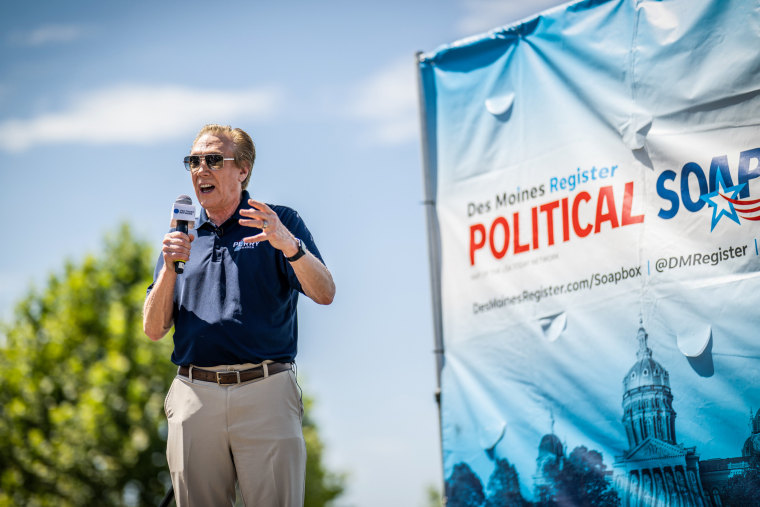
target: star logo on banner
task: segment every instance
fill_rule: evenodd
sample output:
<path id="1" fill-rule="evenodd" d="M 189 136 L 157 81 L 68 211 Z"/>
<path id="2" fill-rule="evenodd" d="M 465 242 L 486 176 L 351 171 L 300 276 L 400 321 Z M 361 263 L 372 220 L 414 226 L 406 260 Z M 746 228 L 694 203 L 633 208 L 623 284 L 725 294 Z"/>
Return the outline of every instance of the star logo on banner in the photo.
<path id="1" fill-rule="evenodd" d="M 723 179 L 722 172 L 718 170 L 715 177 L 715 191 L 700 196 L 700 199 L 713 208 L 711 233 L 721 218 L 725 216 L 740 225 L 739 217 L 733 203 L 742 189 L 747 185 L 744 183 L 727 188 Z M 729 192 L 733 195 L 728 196 Z"/>

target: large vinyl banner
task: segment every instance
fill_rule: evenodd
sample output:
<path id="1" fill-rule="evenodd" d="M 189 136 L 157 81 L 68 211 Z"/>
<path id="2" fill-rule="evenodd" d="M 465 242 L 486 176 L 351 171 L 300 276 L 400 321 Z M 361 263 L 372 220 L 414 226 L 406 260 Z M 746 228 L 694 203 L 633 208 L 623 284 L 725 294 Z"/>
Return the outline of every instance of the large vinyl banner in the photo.
<path id="1" fill-rule="evenodd" d="M 566 505 L 760 505 L 760 3 L 756 0 L 598 0 L 571 3 L 521 23 L 418 55 L 426 166 L 435 283 L 440 285 L 440 328 L 442 337 L 441 410 L 444 473 L 449 506 L 521 505 L 525 502 Z"/>

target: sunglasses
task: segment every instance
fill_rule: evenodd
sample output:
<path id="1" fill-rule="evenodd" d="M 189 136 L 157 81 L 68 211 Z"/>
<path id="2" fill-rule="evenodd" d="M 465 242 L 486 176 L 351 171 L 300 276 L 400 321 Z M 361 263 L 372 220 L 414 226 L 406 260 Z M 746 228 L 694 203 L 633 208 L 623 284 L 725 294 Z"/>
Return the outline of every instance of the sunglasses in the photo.
<path id="1" fill-rule="evenodd" d="M 212 170 L 218 170 L 222 168 L 225 160 L 234 160 L 234 158 L 224 158 L 224 156 L 220 154 L 207 154 L 205 155 L 193 155 L 185 156 L 183 160 L 184 165 L 187 170 L 193 172 L 199 170 L 201 165 L 201 160 L 204 159 L 208 168 Z"/>

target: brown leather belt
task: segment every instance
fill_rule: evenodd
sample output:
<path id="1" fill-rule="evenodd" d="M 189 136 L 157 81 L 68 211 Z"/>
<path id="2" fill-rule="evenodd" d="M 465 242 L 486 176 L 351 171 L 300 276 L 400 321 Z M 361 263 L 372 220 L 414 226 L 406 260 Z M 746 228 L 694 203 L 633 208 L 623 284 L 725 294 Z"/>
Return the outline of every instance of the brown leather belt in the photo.
<path id="1" fill-rule="evenodd" d="M 195 367 L 192 368 L 192 379 L 210 382 L 215 382 L 221 385 L 237 384 L 264 377 L 264 365 L 245 370 L 217 371 L 206 370 Z M 268 375 L 271 375 L 292 369 L 292 363 L 268 363 L 266 366 L 268 371 Z M 178 374 L 189 378 L 190 368 L 186 366 L 180 366 L 178 370 Z"/>

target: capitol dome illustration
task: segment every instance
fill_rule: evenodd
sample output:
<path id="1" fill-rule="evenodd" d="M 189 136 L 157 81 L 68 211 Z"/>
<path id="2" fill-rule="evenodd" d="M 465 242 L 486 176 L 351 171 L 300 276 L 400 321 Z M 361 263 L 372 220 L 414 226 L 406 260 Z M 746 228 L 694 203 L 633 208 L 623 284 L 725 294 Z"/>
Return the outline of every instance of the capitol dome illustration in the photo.
<path id="1" fill-rule="evenodd" d="M 652 351 L 648 345 L 648 336 L 642 323 L 637 334 L 638 348 L 635 362 L 623 379 L 623 413 L 622 422 L 628 442 L 628 449 L 621 455 L 616 457 L 613 467 L 615 471 L 615 483 L 624 507 L 646 505 L 692 505 L 701 507 L 706 504 L 699 474 L 699 458 L 694 447 L 687 447 L 677 442 L 676 429 L 676 416 L 668 371 L 654 359 Z"/>
<path id="2" fill-rule="evenodd" d="M 633 365 L 624 378 L 623 382 L 624 386 L 623 407 L 624 411 L 623 422 L 628 440 L 630 450 L 649 437 L 652 437 L 676 445 L 675 426 L 676 413 L 672 406 L 673 398 L 671 392 L 668 372 L 656 361 L 652 357 L 652 352 L 647 343 L 647 335 L 642 326 L 637 335 L 639 347 L 637 354 L 637 362 Z"/>

